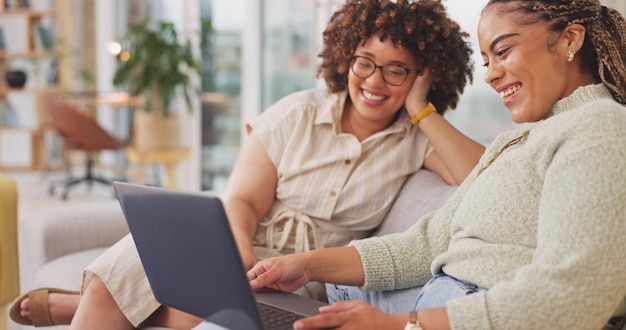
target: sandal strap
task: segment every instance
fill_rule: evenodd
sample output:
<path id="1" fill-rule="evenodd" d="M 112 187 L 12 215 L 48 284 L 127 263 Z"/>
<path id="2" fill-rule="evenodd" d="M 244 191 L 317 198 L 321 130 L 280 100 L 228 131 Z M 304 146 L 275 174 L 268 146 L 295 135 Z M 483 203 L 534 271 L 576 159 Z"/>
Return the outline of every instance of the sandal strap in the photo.
<path id="1" fill-rule="evenodd" d="M 34 326 L 50 326 L 54 325 L 54 324 L 49 313 L 48 297 L 49 293 L 49 289 L 43 289 L 39 290 L 35 290 L 29 294 L 29 302 L 31 315 L 31 319 Z"/>

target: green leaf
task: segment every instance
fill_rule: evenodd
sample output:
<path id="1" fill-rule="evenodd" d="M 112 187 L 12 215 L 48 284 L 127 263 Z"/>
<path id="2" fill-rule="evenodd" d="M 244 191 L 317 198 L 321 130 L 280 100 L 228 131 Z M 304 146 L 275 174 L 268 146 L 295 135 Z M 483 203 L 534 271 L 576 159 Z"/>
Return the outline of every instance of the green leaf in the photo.
<path id="1" fill-rule="evenodd" d="M 179 36 L 172 22 L 163 21 L 155 23 L 145 20 L 129 27 L 122 40 L 123 49 L 130 53 L 130 58 L 125 63 L 118 55 L 117 66 L 113 79 L 114 86 L 121 87 L 126 86 L 132 95 L 144 95 L 146 102 L 145 110 L 150 111 L 153 84 L 157 83 L 159 100 L 164 115 L 168 114 L 172 103 L 182 91 L 188 111 L 193 110 L 189 93 L 189 89 L 194 90 L 187 73 L 191 72 L 200 73 L 201 67 L 199 61 L 194 58 L 190 40 Z M 202 24 L 211 24 L 209 20 Z"/>

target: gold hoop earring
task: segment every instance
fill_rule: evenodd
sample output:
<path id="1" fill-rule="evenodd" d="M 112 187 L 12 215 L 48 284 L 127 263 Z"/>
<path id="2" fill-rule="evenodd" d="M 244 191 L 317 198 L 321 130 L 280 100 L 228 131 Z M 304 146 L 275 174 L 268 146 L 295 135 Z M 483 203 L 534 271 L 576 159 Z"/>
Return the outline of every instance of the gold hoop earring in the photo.
<path id="1" fill-rule="evenodd" d="M 568 50 L 568 55 L 567 60 L 568 62 L 572 62 L 574 59 L 576 53 L 575 52 L 570 50 L 569 52 Z"/>

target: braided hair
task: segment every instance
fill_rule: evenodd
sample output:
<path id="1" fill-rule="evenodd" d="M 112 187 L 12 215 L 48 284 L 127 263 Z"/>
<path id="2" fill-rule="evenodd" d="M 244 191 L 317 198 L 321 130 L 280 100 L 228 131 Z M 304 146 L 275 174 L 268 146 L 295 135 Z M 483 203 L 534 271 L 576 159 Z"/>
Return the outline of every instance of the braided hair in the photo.
<path id="1" fill-rule="evenodd" d="M 518 12 L 522 14 L 518 23 L 529 25 L 543 20 L 548 23 L 551 31 L 562 32 L 569 24 L 582 24 L 586 30 L 585 39 L 582 47 L 578 54 L 582 60 L 583 70 L 591 74 L 609 88 L 615 100 L 622 104 L 626 105 L 626 21 L 622 15 L 614 9 L 600 5 L 599 0 L 490 0 L 484 8 L 497 4 L 511 4 L 498 9 L 503 12 Z"/>
<path id="2" fill-rule="evenodd" d="M 470 57 L 472 52 L 470 44 L 464 40 L 469 35 L 460 29 L 458 23 L 449 18 L 440 0 L 419 0 L 415 2 L 407 0 L 348 0 L 343 6 L 333 14 L 323 34 L 323 48 L 319 55 L 322 60 L 317 72 L 317 77 L 322 77 L 332 92 L 339 92 L 347 89 L 350 58 L 359 45 L 363 45 L 370 37 L 380 34 L 380 41 L 388 39 L 397 47 L 404 47 L 414 56 L 417 71 L 429 67 L 433 79 L 431 89 L 427 97 L 442 115 L 447 108 L 455 108 L 467 81 L 472 82 L 473 64 Z"/>

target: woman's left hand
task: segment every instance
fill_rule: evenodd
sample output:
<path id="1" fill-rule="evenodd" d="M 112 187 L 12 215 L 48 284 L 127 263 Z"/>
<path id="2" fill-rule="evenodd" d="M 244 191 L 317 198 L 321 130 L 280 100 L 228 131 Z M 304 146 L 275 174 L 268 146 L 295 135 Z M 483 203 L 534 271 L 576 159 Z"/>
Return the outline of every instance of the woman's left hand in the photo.
<path id="1" fill-rule="evenodd" d="M 411 118 L 416 115 L 428 104 L 427 97 L 431 89 L 432 79 L 430 71 L 428 68 L 424 68 L 421 73 L 417 75 L 406 97 L 405 102 L 405 106 Z"/>
<path id="2" fill-rule="evenodd" d="M 369 329 L 402 329 L 406 323 L 406 317 L 402 315 L 392 315 L 385 313 L 363 301 L 341 301 L 334 304 L 320 308 L 320 314 L 314 316 L 299 320 L 294 323 L 294 329 L 313 329 L 328 328 L 345 330 L 352 329 L 364 330 Z"/>

